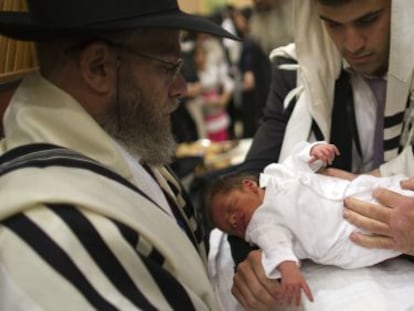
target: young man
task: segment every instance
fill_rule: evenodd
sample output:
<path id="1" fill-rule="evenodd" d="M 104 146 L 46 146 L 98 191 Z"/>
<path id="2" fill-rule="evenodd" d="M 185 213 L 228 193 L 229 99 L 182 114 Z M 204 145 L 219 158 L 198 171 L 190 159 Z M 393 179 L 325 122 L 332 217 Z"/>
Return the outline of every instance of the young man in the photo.
<path id="1" fill-rule="evenodd" d="M 413 72 L 414 34 L 403 31 L 411 26 L 410 18 L 414 10 L 411 1 L 371 0 L 318 0 L 306 1 L 294 0 L 295 44 L 273 51 L 273 75 L 271 87 L 261 126 L 256 134 L 242 170 L 258 173 L 271 162 L 283 160 L 299 140 L 325 140 L 338 146 L 342 153 L 334 162 L 332 166 L 358 173 L 369 173 L 386 176 L 401 173 L 410 176 L 414 175 L 414 158 L 410 143 L 411 113 L 413 88 Z M 232 291 L 238 300 L 248 309 L 262 309 L 281 304 L 277 299 L 278 283 L 266 280 L 257 264 L 261 256 L 259 251 L 251 252 L 245 261 L 246 253 L 232 241 L 233 254 L 242 262 L 238 266 Z M 378 229 L 372 231 L 381 233 Z"/>
<path id="2" fill-rule="evenodd" d="M 272 86 L 265 111 L 264 121 L 255 138 L 254 143 L 247 157 L 245 165 L 245 170 L 255 170 L 276 158 L 282 160 L 299 140 L 324 139 L 336 144 L 342 152 L 342 156 L 337 158 L 334 166 L 355 172 L 367 172 L 379 168 L 378 174 L 389 175 L 396 173 L 403 173 L 410 175 L 414 173 L 413 157 L 405 130 L 410 119 L 406 117 L 406 109 L 410 102 L 412 87 L 411 69 L 413 65 L 405 46 L 414 50 L 409 43 L 410 37 L 398 34 L 405 12 L 410 10 L 409 4 L 403 1 L 396 3 L 389 0 L 361 1 L 339 0 L 314 1 L 294 2 L 298 24 L 295 28 L 295 38 L 296 44 L 278 49 L 273 52 L 274 66 Z M 295 65 L 299 71 L 285 69 L 287 65 Z M 405 150 L 397 157 L 400 149 Z"/>
<path id="3" fill-rule="evenodd" d="M 180 57 L 180 29 L 205 32 L 220 36 L 234 37 L 216 25 L 180 11 L 176 1 L 167 0 L 149 1 L 125 0 L 121 1 L 29 0 L 29 13 L 0 12 L 0 34 L 19 39 L 36 41 L 40 71 L 24 79 L 13 97 L 4 117 L 5 137 L 1 143 L 0 174 L 0 277 L 1 305 L 3 309 L 134 310 L 214 310 L 216 305 L 203 262 L 205 254 L 202 235 L 195 212 L 189 204 L 178 181 L 167 167 L 176 147 L 170 130 L 170 118 L 185 90 L 185 82 L 180 72 L 182 61 Z"/>

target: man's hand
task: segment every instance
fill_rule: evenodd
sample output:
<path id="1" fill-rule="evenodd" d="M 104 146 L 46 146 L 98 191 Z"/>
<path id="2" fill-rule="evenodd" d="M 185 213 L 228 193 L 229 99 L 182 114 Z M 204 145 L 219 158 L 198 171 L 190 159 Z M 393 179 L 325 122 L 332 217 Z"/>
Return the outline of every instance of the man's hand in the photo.
<path id="1" fill-rule="evenodd" d="M 350 235 L 351 240 L 359 245 L 370 248 L 379 248 L 392 249 L 410 255 L 414 255 L 414 198 L 405 196 L 385 189 L 376 189 L 373 194 L 380 204 L 368 203 L 352 198 L 345 199 L 345 204 L 344 217 L 351 223 L 360 228 L 373 233 L 373 235 L 354 232 Z M 401 182 L 402 189 L 414 190 L 414 178 Z"/>
<path id="2" fill-rule="evenodd" d="M 277 310 L 283 306 L 284 306 L 283 291 L 281 286 L 278 280 L 268 279 L 265 274 L 261 261 L 261 251 L 257 250 L 255 251 L 251 251 L 246 259 L 238 265 L 233 282 L 232 292 L 235 297 L 246 310 L 262 311 L 271 310 Z"/>

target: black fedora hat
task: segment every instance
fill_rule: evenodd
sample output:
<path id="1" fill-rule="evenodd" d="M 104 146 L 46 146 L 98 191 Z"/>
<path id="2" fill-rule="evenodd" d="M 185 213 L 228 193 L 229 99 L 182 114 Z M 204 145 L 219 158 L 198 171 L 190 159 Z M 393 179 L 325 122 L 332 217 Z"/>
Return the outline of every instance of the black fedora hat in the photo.
<path id="1" fill-rule="evenodd" d="M 198 32 L 205 32 L 216 36 L 225 37 L 238 40 L 238 38 L 221 27 L 205 18 L 185 13 L 180 10 L 176 0 L 28 0 L 29 12 L 0 12 L 0 34 L 20 40 L 42 41 L 82 35 L 93 35 L 111 31 L 118 31 L 139 28 L 163 28 L 180 29 Z"/>

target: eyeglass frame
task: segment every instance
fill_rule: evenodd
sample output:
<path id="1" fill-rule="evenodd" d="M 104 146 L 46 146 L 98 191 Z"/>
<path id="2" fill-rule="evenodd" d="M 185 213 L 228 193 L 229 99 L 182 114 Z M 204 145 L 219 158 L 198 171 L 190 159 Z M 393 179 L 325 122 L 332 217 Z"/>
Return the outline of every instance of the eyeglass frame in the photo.
<path id="1" fill-rule="evenodd" d="M 104 40 L 104 44 L 105 43 L 112 47 L 124 50 L 127 52 L 140 57 L 155 61 L 163 65 L 166 70 L 171 73 L 172 73 L 171 77 L 173 82 L 181 72 L 182 68 L 183 68 L 184 62 L 182 58 L 178 58 L 176 62 L 170 62 L 160 58 L 144 53 L 137 51 L 131 47 L 120 43 L 107 40 Z"/>

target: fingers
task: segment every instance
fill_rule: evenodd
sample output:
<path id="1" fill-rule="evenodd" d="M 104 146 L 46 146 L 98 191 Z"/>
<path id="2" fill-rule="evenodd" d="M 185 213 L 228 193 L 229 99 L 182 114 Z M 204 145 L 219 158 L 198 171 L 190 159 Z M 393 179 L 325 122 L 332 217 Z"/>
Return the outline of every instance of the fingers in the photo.
<path id="1" fill-rule="evenodd" d="M 408 254 L 414 253 L 414 214 L 414 197 L 405 196 L 385 189 L 378 189 L 373 192 L 375 198 L 380 204 L 365 203 L 353 198 L 347 198 L 344 202 L 345 207 L 344 212 L 344 218 L 356 226 L 371 233 L 367 234 L 359 232 L 355 232 L 350 235 L 350 239 L 357 244 L 364 247 L 373 248 L 393 249 Z M 411 187 L 412 180 L 406 180 L 406 187 Z"/>
<path id="2" fill-rule="evenodd" d="M 345 218 L 349 220 L 353 223 L 354 219 L 362 222 L 363 217 L 357 217 L 362 216 L 369 219 L 376 220 L 383 223 L 389 223 L 391 215 L 392 210 L 386 206 L 374 203 L 359 200 L 351 197 L 344 200 L 344 205 L 346 208 L 344 211 Z"/>
<path id="3" fill-rule="evenodd" d="M 414 200 L 411 198 L 395 192 L 381 188 L 380 189 L 376 189 L 373 193 L 374 198 L 379 201 L 382 205 L 391 209 L 400 208 L 411 208 L 413 205 Z M 409 184 L 408 185 L 409 187 L 413 183 L 410 179 L 404 182 Z"/>
<path id="4" fill-rule="evenodd" d="M 302 288 L 305 294 L 309 300 L 309 301 L 313 302 L 314 300 L 312 293 L 306 281 L 304 281 L 303 285 L 302 283 Z"/>
<path id="5" fill-rule="evenodd" d="M 254 282 L 250 283 L 246 286 L 242 285 L 235 280 L 231 291 L 234 296 L 246 310 L 263 311 L 274 310 L 276 306 L 280 306 L 283 305 L 283 300 L 280 294 L 274 297 L 258 283 Z M 243 283 L 246 285 L 248 283 Z"/>
<path id="6" fill-rule="evenodd" d="M 414 177 L 412 177 L 406 180 L 402 181 L 401 182 L 401 186 L 403 189 L 412 190 L 414 191 Z"/>
<path id="7" fill-rule="evenodd" d="M 285 301 L 287 305 L 290 305 L 295 304 L 296 306 L 300 306 L 301 302 L 301 292 L 302 288 L 309 301 L 313 302 L 313 296 L 309 287 L 306 282 L 306 281 L 301 282 L 303 283 L 293 284 L 288 284 L 283 287 Z"/>
<path id="8" fill-rule="evenodd" d="M 234 276 L 233 281 L 232 293 L 237 300 L 241 303 L 246 310 L 266 310 L 266 304 L 272 304 L 272 297 L 262 287 L 260 283 L 255 277 L 248 272 L 241 270 L 238 267 L 238 270 Z M 243 264 L 242 262 L 239 266 Z"/>
<path id="9" fill-rule="evenodd" d="M 389 223 L 376 220 L 357 213 L 351 210 L 345 209 L 343 214 L 344 218 L 352 224 L 361 229 L 379 235 L 390 236 L 390 230 Z"/>
<path id="10" fill-rule="evenodd" d="M 283 289 L 285 301 L 287 305 L 291 305 L 293 304 L 297 306 L 299 306 L 301 301 L 301 289 L 299 285 L 300 284 L 289 284 L 285 286 L 284 287 Z"/>
<path id="11" fill-rule="evenodd" d="M 320 148 L 313 148 L 311 152 L 311 154 L 313 157 L 310 162 L 311 163 L 315 162 L 318 159 L 330 165 L 332 163 L 336 156 L 340 154 L 338 149 L 335 145 L 329 144 L 322 144 L 324 145 L 319 145 Z"/>
<path id="12" fill-rule="evenodd" d="M 396 246 L 393 239 L 389 237 L 374 235 L 376 236 L 364 234 L 359 232 L 353 232 L 350 237 L 351 241 L 352 241 L 361 246 L 369 248 L 395 249 L 397 247 Z"/>
<path id="13" fill-rule="evenodd" d="M 246 260 L 239 264 L 233 279 L 232 293 L 235 297 L 243 306 L 247 310 L 274 310 L 276 306 L 280 306 L 283 302 L 281 295 L 281 287 L 278 281 L 269 279 L 266 276 L 261 263 L 261 251 L 254 251 L 249 254 Z"/>
<path id="14" fill-rule="evenodd" d="M 311 157 L 308 162 L 310 164 L 311 164 L 318 160 L 318 157 L 312 156 Z"/>
<path id="15" fill-rule="evenodd" d="M 253 295 L 251 291 L 244 287 L 242 287 L 238 284 L 236 280 L 234 280 L 233 286 L 231 290 L 231 291 L 233 295 L 239 302 L 244 308 L 246 310 L 262 310 L 264 309 L 264 305 L 259 305 L 255 300 Z"/>

